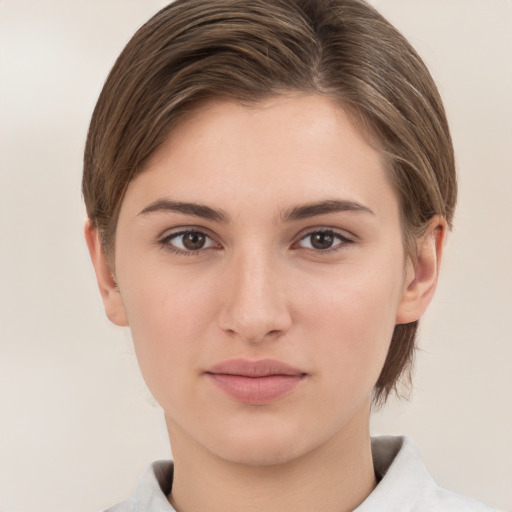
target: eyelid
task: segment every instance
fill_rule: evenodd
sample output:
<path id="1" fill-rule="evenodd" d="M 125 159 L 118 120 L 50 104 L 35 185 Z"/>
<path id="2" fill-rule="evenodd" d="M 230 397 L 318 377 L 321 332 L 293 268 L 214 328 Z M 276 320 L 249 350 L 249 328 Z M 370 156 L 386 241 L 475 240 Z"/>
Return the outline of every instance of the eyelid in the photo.
<path id="1" fill-rule="evenodd" d="M 181 249 L 172 245 L 171 240 L 182 235 L 193 232 L 200 233 L 204 235 L 217 246 L 221 246 L 221 245 L 216 236 L 212 235 L 210 231 L 206 228 L 197 226 L 181 226 L 171 229 L 166 229 L 162 234 L 157 237 L 157 242 L 159 246 L 176 253 L 186 255 L 197 254 L 214 247 L 208 247 L 195 250 L 191 250 Z"/>
<path id="2" fill-rule="evenodd" d="M 347 230 L 330 226 L 321 226 L 323 225 L 304 229 L 297 237 L 298 239 L 302 239 L 307 236 L 314 233 L 331 233 L 340 237 L 344 239 L 356 242 L 358 237 L 354 234 Z"/>
<path id="3" fill-rule="evenodd" d="M 190 232 L 198 232 L 203 234 L 214 240 L 218 243 L 218 236 L 208 228 L 203 226 L 195 225 L 180 225 L 173 227 L 169 227 L 164 230 L 157 236 L 157 240 L 160 241 L 173 236 Z"/>
<path id="4" fill-rule="evenodd" d="M 178 226 L 174 228 L 168 228 L 159 235 L 157 239 L 157 244 L 161 247 L 179 254 L 190 255 L 199 253 L 214 248 L 222 248 L 222 244 L 218 241 L 218 237 L 212 233 L 209 229 L 202 226 L 188 225 L 186 226 Z M 302 248 L 313 252 L 325 254 L 339 250 L 350 244 L 357 242 L 357 237 L 351 233 L 341 229 L 328 226 L 318 226 L 305 229 L 295 237 L 295 241 L 292 244 L 291 249 L 299 249 L 299 243 L 306 238 L 316 233 L 325 233 L 332 234 L 339 242 L 331 248 L 324 249 Z M 197 232 L 202 234 L 214 243 L 217 247 L 207 247 L 195 250 L 187 250 L 174 246 L 169 242 L 174 238 L 191 232 Z"/>
<path id="5" fill-rule="evenodd" d="M 319 253 L 326 253 L 333 252 L 356 242 L 357 241 L 357 237 L 351 233 L 347 232 L 347 231 L 336 228 L 324 226 L 318 226 L 320 227 L 309 228 L 298 235 L 296 241 L 292 244 L 292 248 L 298 246 L 299 243 L 306 238 L 316 233 L 333 234 L 339 241 L 339 243 L 332 247 L 324 250 L 304 248 L 304 249 Z"/>

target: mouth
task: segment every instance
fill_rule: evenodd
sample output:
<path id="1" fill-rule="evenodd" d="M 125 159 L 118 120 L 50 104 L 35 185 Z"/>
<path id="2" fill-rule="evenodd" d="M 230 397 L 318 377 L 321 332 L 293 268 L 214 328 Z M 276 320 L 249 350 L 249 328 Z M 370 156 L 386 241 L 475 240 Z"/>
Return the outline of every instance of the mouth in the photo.
<path id="1" fill-rule="evenodd" d="M 307 373 L 280 361 L 269 359 L 253 361 L 242 359 L 233 359 L 214 365 L 205 374 L 217 388 L 236 401 L 248 404 L 267 404 L 288 395 L 307 377 Z"/>

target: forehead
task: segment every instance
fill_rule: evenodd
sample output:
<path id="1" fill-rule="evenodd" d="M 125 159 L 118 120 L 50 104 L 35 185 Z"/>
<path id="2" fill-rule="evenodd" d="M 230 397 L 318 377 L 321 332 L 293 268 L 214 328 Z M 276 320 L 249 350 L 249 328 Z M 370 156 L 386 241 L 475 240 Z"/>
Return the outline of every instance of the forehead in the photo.
<path id="1" fill-rule="evenodd" d="M 137 198 L 138 202 L 154 200 L 165 193 L 178 200 L 221 203 L 229 200 L 231 207 L 259 200 L 266 204 L 271 200 L 287 208 L 286 201 L 302 203 L 325 199 L 329 196 L 344 195 L 359 203 L 374 202 L 385 189 L 394 198 L 382 155 L 354 123 L 353 118 L 334 99 L 319 95 L 297 95 L 273 98 L 250 105 L 225 100 L 211 101 L 197 108 L 173 130 L 164 144 L 150 157 L 143 171 L 129 186 L 125 200 Z"/>

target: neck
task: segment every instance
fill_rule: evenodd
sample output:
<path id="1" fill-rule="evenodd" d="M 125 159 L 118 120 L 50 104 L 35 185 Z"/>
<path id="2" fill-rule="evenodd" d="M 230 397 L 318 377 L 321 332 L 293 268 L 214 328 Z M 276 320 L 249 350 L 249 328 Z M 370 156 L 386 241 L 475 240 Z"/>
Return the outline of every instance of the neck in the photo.
<path id="1" fill-rule="evenodd" d="M 328 441 L 296 459 L 277 464 L 262 466 L 245 465 L 221 459 L 206 451 L 175 426 L 168 425 L 172 444 L 175 467 L 172 493 L 168 500 L 178 512 L 193 512 L 199 510 L 213 512 L 240 511 L 250 512 L 264 510 L 268 512 L 308 512 L 312 510 L 324 512 L 340 512 L 353 510 L 371 493 L 376 484 L 372 458 L 367 414 L 365 428 L 356 429 L 349 426 Z"/>

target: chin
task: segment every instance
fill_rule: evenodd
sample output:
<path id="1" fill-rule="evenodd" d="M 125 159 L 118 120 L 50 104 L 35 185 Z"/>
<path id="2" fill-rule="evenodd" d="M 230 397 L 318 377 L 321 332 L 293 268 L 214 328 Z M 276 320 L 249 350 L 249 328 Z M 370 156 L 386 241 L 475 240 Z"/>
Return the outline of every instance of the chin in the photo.
<path id="1" fill-rule="evenodd" d="M 228 462 L 239 465 L 251 467 L 258 467 L 275 466 L 285 464 L 295 459 L 301 454 L 297 447 L 290 446 L 290 442 L 284 442 L 268 441 L 270 442 L 244 443 L 232 443 L 223 450 L 217 450 L 216 456 Z"/>
<path id="2" fill-rule="evenodd" d="M 237 464 L 249 466 L 268 466 L 284 464 L 299 457 L 309 450 L 304 444 L 305 438 L 300 428 L 291 428 L 288 424 L 285 429 L 283 425 L 264 425 L 256 423 L 243 429 L 238 428 L 226 430 L 216 439 L 210 439 L 209 447 L 211 452 L 221 459 Z M 314 445 L 313 440 L 309 436 L 308 445 Z"/>

